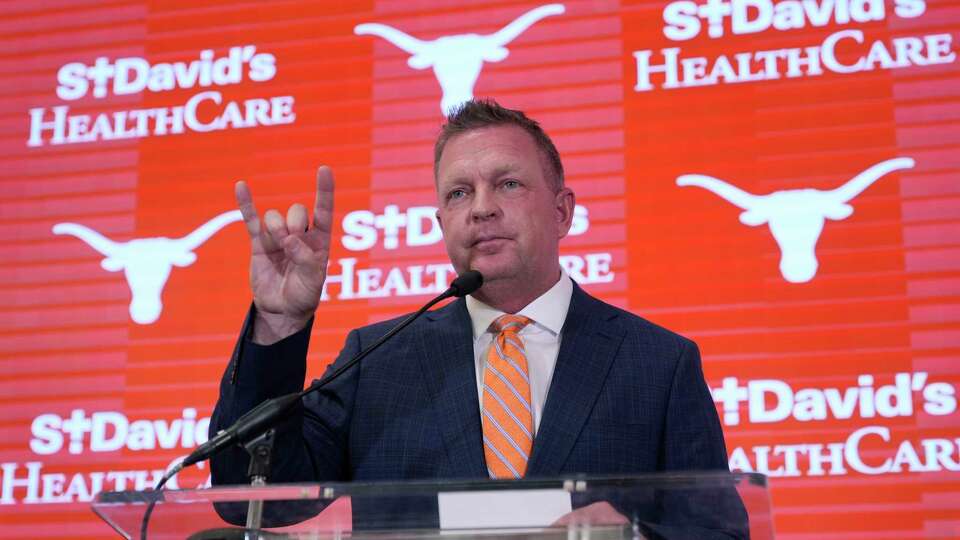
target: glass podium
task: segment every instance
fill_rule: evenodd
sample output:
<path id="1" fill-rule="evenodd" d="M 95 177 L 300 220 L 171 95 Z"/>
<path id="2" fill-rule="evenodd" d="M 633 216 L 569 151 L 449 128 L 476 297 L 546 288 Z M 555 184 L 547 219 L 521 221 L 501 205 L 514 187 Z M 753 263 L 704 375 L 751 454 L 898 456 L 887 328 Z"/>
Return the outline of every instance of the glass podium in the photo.
<path id="1" fill-rule="evenodd" d="M 628 476 L 578 476 L 510 481 L 424 481 L 353 483 L 281 484 L 262 486 L 229 486 L 195 490 L 101 492 L 94 501 L 93 510 L 124 538 L 187 539 L 357 538 L 398 539 L 507 537 L 513 540 L 544 538 L 569 540 L 750 538 L 762 540 L 773 538 L 772 515 L 765 476 L 751 473 L 708 472 L 704 473 L 670 473 Z M 263 508 L 260 528 L 245 528 L 250 500 Z M 144 516 L 150 521 L 144 530 Z"/>

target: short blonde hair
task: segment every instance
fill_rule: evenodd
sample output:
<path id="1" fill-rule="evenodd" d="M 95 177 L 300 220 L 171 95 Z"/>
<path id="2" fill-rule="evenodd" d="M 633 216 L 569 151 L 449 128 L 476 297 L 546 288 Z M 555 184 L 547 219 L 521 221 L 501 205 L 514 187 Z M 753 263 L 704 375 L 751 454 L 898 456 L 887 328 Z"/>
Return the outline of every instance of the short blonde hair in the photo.
<path id="1" fill-rule="evenodd" d="M 546 168 L 547 176 L 554 184 L 554 191 L 558 191 L 564 187 L 564 172 L 560 155 L 551 139 L 536 121 L 526 116 L 522 111 L 505 108 L 492 99 L 473 99 L 460 105 L 453 110 L 442 127 L 434 148 L 434 175 L 437 180 L 439 163 L 445 146 L 450 139 L 460 134 L 474 130 L 489 127 L 509 125 L 517 126 L 530 134 L 539 150 Z"/>

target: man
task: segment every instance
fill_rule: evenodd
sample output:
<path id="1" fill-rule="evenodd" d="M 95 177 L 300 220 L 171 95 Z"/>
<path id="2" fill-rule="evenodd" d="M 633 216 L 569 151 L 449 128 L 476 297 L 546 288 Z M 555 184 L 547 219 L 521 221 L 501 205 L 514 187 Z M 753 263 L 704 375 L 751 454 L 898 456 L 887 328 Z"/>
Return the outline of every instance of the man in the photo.
<path id="1" fill-rule="evenodd" d="M 426 314 L 368 357 L 348 375 L 305 400 L 304 411 L 278 432 L 271 482 L 334 480 L 393 480 L 423 478 L 505 478 L 554 476 L 567 473 L 628 474 L 659 471 L 726 470 L 726 451 L 715 407 L 703 379 L 697 347 L 690 341 L 586 294 L 563 273 L 558 262 L 559 242 L 569 231 L 575 204 L 575 194 L 566 186 L 558 150 L 534 120 L 491 102 L 469 101 L 449 117 L 435 146 L 435 180 L 446 249 L 458 274 L 472 268 L 484 274 L 484 286 L 472 295 Z M 211 433 L 225 427 L 263 400 L 302 389 L 309 332 L 322 289 L 330 246 L 333 188 L 330 170 L 319 168 L 315 208 L 309 217 L 303 205 L 292 205 L 285 219 L 272 209 L 260 221 L 247 186 L 239 182 L 235 193 L 252 241 L 251 278 L 255 302 L 221 386 L 221 396 L 211 422 Z M 245 483 L 246 457 L 240 449 L 212 461 L 214 483 Z M 391 320 L 351 331 L 336 364 L 345 362 L 397 323 Z M 580 510 L 595 516 L 621 516 L 604 502 Z"/>

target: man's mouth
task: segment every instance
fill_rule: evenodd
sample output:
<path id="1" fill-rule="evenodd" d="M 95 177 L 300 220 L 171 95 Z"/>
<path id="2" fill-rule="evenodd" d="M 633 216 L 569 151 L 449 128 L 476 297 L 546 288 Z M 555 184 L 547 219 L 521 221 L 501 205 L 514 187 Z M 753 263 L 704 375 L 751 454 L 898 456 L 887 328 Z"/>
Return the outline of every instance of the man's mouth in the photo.
<path id="1" fill-rule="evenodd" d="M 493 247 L 502 242 L 509 239 L 503 236 L 487 235 L 474 238 L 470 246 L 472 248 L 478 248 Z"/>

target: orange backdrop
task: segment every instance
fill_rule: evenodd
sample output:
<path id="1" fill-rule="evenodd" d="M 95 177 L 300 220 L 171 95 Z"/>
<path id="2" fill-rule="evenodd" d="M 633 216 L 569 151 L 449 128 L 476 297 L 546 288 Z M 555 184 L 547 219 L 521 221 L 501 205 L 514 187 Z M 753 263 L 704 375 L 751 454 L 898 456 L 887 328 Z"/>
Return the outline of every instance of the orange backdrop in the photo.
<path id="1" fill-rule="evenodd" d="M 329 163 L 337 175 L 335 248 L 309 356 L 309 375 L 316 378 L 338 351 L 348 329 L 409 311 L 446 286 L 450 268 L 433 222 L 432 145 L 446 105 L 471 94 L 490 97 L 539 119 L 558 144 L 579 206 L 574 233 L 562 243 L 563 265 L 592 293 L 697 340 L 724 425 L 731 467 L 770 475 L 776 530 L 780 538 L 940 538 L 960 536 L 960 429 L 956 389 L 960 379 L 960 67 L 956 59 L 960 12 L 958 0 L 689 0 L 666 2 L 572 0 L 563 2 L 370 0 L 366 2 L 8 2 L 0 6 L 0 470 L 0 538 L 104 537 L 114 534 L 87 509 L 98 490 L 145 488 L 169 463 L 203 441 L 217 386 L 248 303 L 246 232 L 231 212 L 233 181 L 250 181 L 260 210 L 311 201 L 315 167 Z M 179 487 L 203 485 L 208 472 L 194 469 L 180 474 Z"/>

